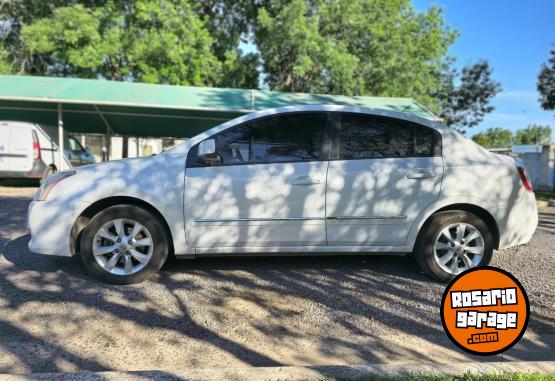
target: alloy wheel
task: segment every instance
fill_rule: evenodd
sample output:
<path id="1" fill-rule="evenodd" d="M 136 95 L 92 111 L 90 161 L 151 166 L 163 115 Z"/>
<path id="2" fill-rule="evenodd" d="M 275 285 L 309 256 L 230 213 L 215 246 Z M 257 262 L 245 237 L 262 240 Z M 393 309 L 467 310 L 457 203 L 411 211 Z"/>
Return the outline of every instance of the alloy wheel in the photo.
<path id="1" fill-rule="evenodd" d="M 94 235 L 93 250 L 94 258 L 101 268 L 110 273 L 116 275 L 130 275 L 141 271 L 151 260 L 154 250 L 153 240 L 151 234 L 146 227 L 136 221 L 129 219 L 114 219 L 104 224 Z"/>
<path id="2" fill-rule="evenodd" d="M 434 258 L 437 264 L 445 271 L 451 274 L 458 274 L 466 270 L 477 266 L 481 261 L 484 254 L 485 246 L 483 237 L 479 230 L 471 224 L 465 223 L 455 223 L 447 226 L 437 235 L 434 245 Z"/>

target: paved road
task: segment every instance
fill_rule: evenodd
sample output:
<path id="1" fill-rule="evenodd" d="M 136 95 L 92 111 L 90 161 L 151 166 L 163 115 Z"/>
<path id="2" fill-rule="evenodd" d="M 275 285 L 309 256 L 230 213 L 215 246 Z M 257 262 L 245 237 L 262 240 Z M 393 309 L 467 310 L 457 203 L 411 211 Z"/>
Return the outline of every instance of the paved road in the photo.
<path id="1" fill-rule="evenodd" d="M 526 288 L 531 302 L 532 312 L 528 331 L 519 344 L 505 354 L 486 358 L 466 355 L 449 342 L 442 330 L 438 312 L 443 285 L 431 281 L 419 272 L 410 257 L 367 256 L 217 259 L 180 261 L 167 264 L 161 274 L 142 284 L 130 286 L 112 286 L 100 284 L 89 277 L 77 259 L 42 256 L 30 253 L 26 246 L 29 238 L 25 229 L 26 208 L 34 192 L 33 188 L 0 187 L 0 372 L 53 372 L 83 370 L 176 370 L 195 367 L 275 366 L 279 365 L 444 362 L 460 361 L 555 360 L 555 283 L 554 270 L 555 248 L 555 208 L 541 210 L 540 227 L 529 245 L 495 253 L 493 264 L 514 273 Z"/>

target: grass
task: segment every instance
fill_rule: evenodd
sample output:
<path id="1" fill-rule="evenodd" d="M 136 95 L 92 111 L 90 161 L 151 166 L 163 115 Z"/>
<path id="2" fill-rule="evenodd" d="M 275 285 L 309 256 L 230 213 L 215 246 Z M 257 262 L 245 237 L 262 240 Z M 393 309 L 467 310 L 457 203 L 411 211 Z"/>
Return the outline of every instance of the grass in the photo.
<path id="1" fill-rule="evenodd" d="M 555 381 L 555 373 L 517 373 L 485 374 L 487 375 L 475 375 L 468 373 L 462 376 L 436 375 L 410 375 L 395 377 L 387 377 L 383 378 L 377 377 L 372 377 L 367 380 L 370 381 Z M 325 378 L 320 381 L 340 381 L 334 378 Z"/>
<path id="2" fill-rule="evenodd" d="M 368 381 L 384 381 L 382 380 L 391 381 L 414 381 L 412 380 L 421 381 L 555 381 L 555 373 L 504 373 L 502 374 L 478 375 L 466 374 L 463 376 L 450 376 L 446 375 L 438 376 L 407 376 L 388 378 L 372 378 Z"/>
<path id="3" fill-rule="evenodd" d="M 547 201 L 551 199 L 555 199 L 555 192 L 535 192 L 536 200 L 541 201 Z"/>

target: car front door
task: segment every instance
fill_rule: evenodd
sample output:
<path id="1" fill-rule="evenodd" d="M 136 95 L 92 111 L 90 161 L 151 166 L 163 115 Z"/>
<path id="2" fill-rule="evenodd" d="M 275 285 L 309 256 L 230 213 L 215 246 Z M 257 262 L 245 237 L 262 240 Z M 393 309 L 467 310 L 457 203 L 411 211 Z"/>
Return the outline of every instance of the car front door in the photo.
<path id="1" fill-rule="evenodd" d="M 330 246 L 399 246 L 404 244 L 410 229 L 419 213 L 438 197 L 443 173 L 443 161 L 441 155 L 441 136 L 436 130 L 414 123 L 391 118 L 352 113 L 342 113 L 337 126 L 328 173 L 326 203 L 327 225 L 327 241 Z"/>
<path id="2" fill-rule="evenodd" d="M 206 163 L 199 160 L 197 144 L 190 150 L 187 161 L 185 189 L 185 215 L 187 240 L 199 253 L 215 251 L 219 248 L 247 247 L 254 251 L 258 247 L 288 248 L 326 245 L 325 230 L 325 186 L 330 142 L 326 130 L 327 113 L 291 113 L 264 117 L 230 128 L 215 136 L 217 160 Z"/>

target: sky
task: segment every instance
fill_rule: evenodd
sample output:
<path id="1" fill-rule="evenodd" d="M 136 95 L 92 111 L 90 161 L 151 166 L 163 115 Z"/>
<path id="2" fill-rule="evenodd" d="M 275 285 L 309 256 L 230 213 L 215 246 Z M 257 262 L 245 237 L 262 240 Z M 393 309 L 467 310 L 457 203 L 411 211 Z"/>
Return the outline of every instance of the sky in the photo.
<path id="1" fill-rule="evenodd" d="M 459 36 L 450 49 L 450 54 L 457 59 L 457 68 L 482 58 L 487 59 L 493 69 L 493 78 L 501 83 L 503 89 L 495 98 L 492 103 L 496 110 L 488 114 L 480 125 L 467 130 L 467 135 L 471 136 L 490 127 L 503 127 L 514 131 L 533 123 L 551 126 L 555 133 L 555 112 L 543 111 L 539 105 L 536 87 L 538 74 L 541 64 L 547 61 L 550 49 L 555 49 L 555 0 L 434 0 L 412 0 L 416 11 L 425 11 L 431 4 L 443 8 L 447 25 L 459 31 Z"/>

